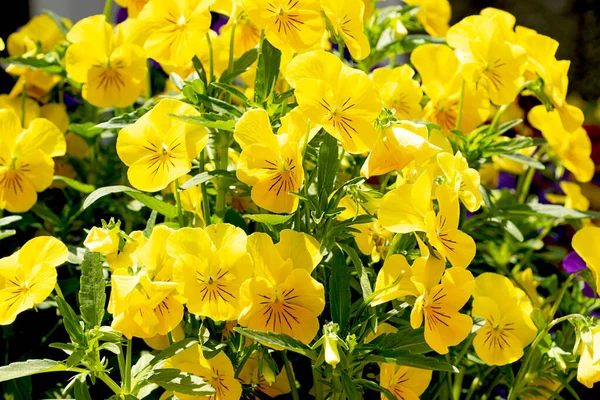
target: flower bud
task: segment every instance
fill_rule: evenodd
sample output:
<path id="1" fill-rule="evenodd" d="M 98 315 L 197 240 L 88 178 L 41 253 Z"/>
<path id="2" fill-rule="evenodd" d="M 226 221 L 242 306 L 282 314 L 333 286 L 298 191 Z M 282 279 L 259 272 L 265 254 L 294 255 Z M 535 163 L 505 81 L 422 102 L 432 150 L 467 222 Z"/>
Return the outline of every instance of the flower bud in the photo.
<path id="1" fill-rule="evenodd" d="M 119 246 L 120 237 L 119 236 L 119 228 L 103 228 L 93 227 L 89 232 L 84 242 L 84 246 L 88 248 L 91 251 L 100 253 L 106 256 L 117 253 Z"/>
<path id="2" fill-rule="evenodd" d="M 340 359 L 337 341 L 337 335 L 334 334 L 332 335 L 327 334 L 324 338 L 325 356 L 325 361 L 329 364 L 334 368 L 339 363 Z"/>

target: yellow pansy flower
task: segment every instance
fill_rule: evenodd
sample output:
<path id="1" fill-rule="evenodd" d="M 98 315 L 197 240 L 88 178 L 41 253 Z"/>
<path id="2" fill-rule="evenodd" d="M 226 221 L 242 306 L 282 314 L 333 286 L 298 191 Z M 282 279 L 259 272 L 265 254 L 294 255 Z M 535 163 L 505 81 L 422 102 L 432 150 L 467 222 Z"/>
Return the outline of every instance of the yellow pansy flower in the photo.
<path id="1" fill-rule="evenodd" d="M 436 257 L 438 255 L 427 255 L 416 259 L 411 268 L 412 272 L 412 280 L 417 290 L 417 296 L 410 316 L 411 326 L 415 329 L 421 327 L 425 318 L 425 339 L 428 345 L 435 351 L 441 354 L 447 354 L 449 346 L 455 346 L 464 340 L 471 331 L 472 323 L 471 317 L 458 312 L 468 300 L 474 288 L 474 278 L 468 270 L 456 267 L 450 268 L 444 271 L 445 263 Z"/>
<path id="2" fill-rule="evenodd" d="M 28 98 L 25 99 L 25 107 L 22 106 L 22 100 L 19 96 L 14 98 L 2 93 L 0 96 L 0 109 L 13 111 L 19 118 L 19 120 L 24 122 L 24 128 L 27 128 L 32 121 L 38 118 L 42 117 L 41 112 L 41 108 L 36 100 Z"/>
<path id="3" fill-rule="evenodd" d="M 192 226 L 197 226 L 204 227 L 205 223 L 202 207 L 202 194 L 199 186 L 193 186 L 180 192 L 180 196 L 181 206 L 183 210 L 188 211 L 194 215 L 194 219 L 192 222 Z M 177 179 L 177 183 L 181 185 L 191 179 L 191 175 L 187 174 Z M 174 180 L 169 187 L 169 193 L 174 193 L 177 189 Z"/>
<path id="4" fill-rule="evenodd" d="M 248 51 L 254 48 L 259 44 L 261 32 L 259 27 L 250 19 L 246 13 L 242 11 L 237 17 L 232 14 L 232 18 L 220 29 L 220 36 L 230 41 L 232 27 L 235 23 L 234 42 L 234 56 L 239 57 Z"/>
<path id="5" fill-rule="evenodd" d="M 577 380 L 588 388 L 593 388 L 594 384 L 600 380 L 600 325 L 594 327 L 592 330 L 592 347 L 590 348 L 582 342 L 582 349 L 577 371 Z"/>
<path id="6" fill-rule="evenodd" d="M 289 192 L 297 192 L 302 185 L 304 178 L 302 163 L 302 157 L 299 144 L 292 138 L 280 130 L 278 135 L 273 134 L 267 112 L 261 109 L 254 109 L 246 112 L 235 125 L 234 138 L 242 148 L 236 172 L 238 179 L 252 187 L 251 196 L 253 201 L 260 207 L 276 213 L 292 213 L 298 208 L 298 198 L 289 194 Z"/>
<path id="7" fill-rule="evenodd" d="M 419 119 L 422 115 L 421 101 L 423 93 L 418 82 L 413 79 L 415 72 L 410 66 L 406 64 L 393 69 L 389 68 L 379 68 L 374 70 L 372 74 L 372 79 L 379 90 L 383 104 L 383 106 L 393 111 L 396 118 L 402 120 L 410 120 Z"/>
<path id="8" fill-rule="evenodd" d="M 334 31 L 345 43 L 352 56 L 355 60 L 361 60 L 367 57 L 370 52 L 370 47 L 368 39 L 364 32 L 364 23 L 363 19 L 364 9 L 364 5 L 363 0 L 321 0 L 321 5 L 325 14 L 331 23 Z"/>
<path id="9" fill-rule="evenodd" d="M 411 268 L 403 255 L 399 254 L 393 254 L 386 259 L 382 267 L 378 273 L 375 285 L 374 293 L 376 293 L 370 305 L 375 306 L 410 295 L 418 295 L 417 289 L 411 279 L 412 275 Z"/>
<path id="10" fill-rule="evenodd" d="M 547 66 L 546 70 L 546 74 L 541 77 L 544 79 L 544 92 L 547 94 L 559 116 L 565 130 L 571 132 L 581 127 L 584 120 L 583 112 L 579 108 L 567 103 L 566 99 L 568 88 L 568 73 L 570 65 L 570 61 L 564 60 L 554 61 Z"/>
<path id="11" fill-rule="evenodd" d="M 155 350 L 163 350 L 170 346 L 170 344 L 168 335 L 157 335 L 150 338 L 143 338 L 144 342 L 150 347 Z M 171 335 L 173 342 L 177 342 L 183 340 L 185 337 L 185 333 L 181 322 L 175 329 L 171 331 Z"/>
<path id="12" fill-rule="evenodd" d="M 142 239 L 138 244 L 127 249 L 127 244 L 124 249 L 125 255 L 120 255 L 115 258 L 120 268 L 113 270 L 111 278 L 111 293 L 107 312 L 113 314 L 112 328 L 121 332 L 127 337 L 151 338 L 157 335 L 164 335 L 176 328 L 183 318 L 183 306 L 180 298 L 177 294 L 177 283 L 173 281 L 173 264 L 175 259 L 169 256 L 166 250 L 166 244 L 169 237 L 173 232 L 170 228 L 159 224 L 153 230 L 147 241 Z M 142 235 L 137 235 L 136 240 Z"/>
<path id="13" fill-rule="evenodd" d="M 242 307 L 239 294 L 241 284 L 254 275 L 250 259 L 246 251 L 246 235 L 244 231 L 229 224 L 212 224 L 205 229 L 197 228 L 183 228 L 172 234 L 168 239 L 167 248 L 168 253 L 177 259 L 174 265 L 174 279 L 179 285 L 178 290 L 187 301 L 187 307 L 190 312 L 201 317 L 208 317 L 216 321 L 225 321 L 237 319 Z"/>
<path id="14" fill-rule="evenodd" d="M 63 32 L 49 15 L 44 14 L 32 17 L 28 23 L 16 32 L 11 34 L 7 40 L 6 46 L 10 56 L 19 56 L 29 51 L 30 42 L 40 47 L 40 51 L 44 53 L 49 51 L 60 41 L 65 39 Z"/>
<path id="15" fill-rule="evenodd" d="M 457 195 L 452 193 L 446 186 L 438 186 L 435 190 L 439 208 L 437 214 L 433 209 L 431 200 L 432 182 L 428 174 L 423 174 L 414 185 L 410 184 L 405 184 L 389 192 L 384 196 L 379 213 L 379 220 L 386 229 L 398 233 L 425 232 L 429 242 L 440 254 L 444 259 L 448 259 L 454 267 L 466 268 L 475 256 L 476 249 L 474 240 L 468 235 L 458 229 L 460 211 Z"/>
<path id="16" fill-rule="evenodd" d="M 211 18 L 208 8 L 213 1 L 181 0 L 150 0 L 138 15 L 136 29 L 139 35 L 145 38 L 144 46 L 147 56 L 162 64 L 179 66 L 186 65 L 192 60 L 196 50 L 209 30 Z"/>
<path id="17" fill-rule="evenodd" d="M 305 116 L 299 107 L 295 107 L 283 117 L 280 120 L 281 125 L 278 131 L 278 134 L 287 134 L 290 140 L 297 142 L 301 147 L 302 151 L 304 151 L 304 144 L 309 143 L 320 130 L 321 126 L 315 123 Z"/>
<path id="18" fill-rule="evenodd" d="M 539 76 L 547 76 L 546 68 L 555 61 L 555 55 L 559 45 L 557 41 L 547 36 L 537 33 L 535 30 L 520 26 L 515 27 L 515 37 L 516 43 L 525 49 L 527 53 L 528 60 L 526 68 L 526 75 L 533 80 Z"/>
<path id="19" fill-rule="evenodd" d="M 431 143 L 428 137 L 428 128 L 424 125 L 407 121 L 399 121 L 386 128 L 380 130 L 375 145 L 367 158 L 361 169 L 361 175 L 368 178 L 372 176 L 382 175 L 392 171 L 400 171 L 413 162 L 420 165 L 443 150 Z"/>
<path id="20" fill-rule="evenodd" d="M 537 334 L 537 330 L 530 316 L 533 309 L 527 294 L 517 287 L 506 277 L 495 273 L 484 273 L 475 278 L 475 285 L 472 315 L 484 319 L 485 323 L 476 333 L 473 345 L 478 356 L 488 365 L 505 365 L 515 362 L 523 356 L 523 349 L 532 342 Z"/>
<path id="21" fill-rule="evenodd" d="M 0 110 L 0 130 L 3 134 L 0 138 L 0 209 L 6 209 L 12 212 L 26 212 L 37 202 L 37 192 L 42 192 L 52 184 L 54 172 L 54 162 L 51 158 L 64 155 L 66 150 L 66 144 L 63 134 L 49 121 L 43 118 L 33 119 L 26 131 L 22 128 L 19 119 L 15 113 L 9 110 Z"/>
<path id="22" fill-rule="evenodd" d="M 432 376 L 432 371 L 405 366 L 401 366 L 393 364 L 380 363 L 380 385 L 384 388 L 388 389 L 398 400 L 413 400 L 418 399 L 429 386 Z M 381 399 L 383 400 L 388 399 L 382 392 Z"/>
<path id="23" fill-rule="evenodd" d="M 200 116 L 199 112 L 192 106 L 174 99 L 163 99 L 150 111 L 142 116 L 133 124 L 126 127 L 121 130 L 117 140 L 117 152 L 121 160 L 129 166 L 128 177 L 131 184 L 137 189 L 151 192 L 162 190 L 174 180 L 188 173 L 191 169 L 191 162 L 207 144 L 209 134 L 205 128 L 195 124 L 189 124 L 168 115 Z"/>
<path id="24" fill-rule="evenodd" d="M 5 44 L 2 38 L 0 38 L 0 51 L 4 51 L 5 49 Z"/>
<path id="25" fill-rule="evenodd" d="M 44 301 L 55 287 L 57 280 L 56 267 L 66 262 L 68 255 L 67 247 L 57 239 L 52 237 L 38 237 L 29 241 L 18 251 L 9 256 L 0 259 L 0 325 L 7 325 L 12 324 L 18 314 Z"/>
<path id="26" fill-rule="evenodd" d="M 527 57 L 525 49 L 506 40 L 505 35 L 506 30 L 503 24 L 503 19 L 496 14 L 489 17 L 479 17 L 486 19 L 474 31 L 470 31 L 468 37 L 459 38 L 462 32 L 456 32 L 464 29 L 461 22 L 450 28 L 447 37 L 448 43 L 455 48 L 462 65 L 462 75 L 467 81 L 485 89 L 489 93 L 490 99 L 493 103 L 498 105 L 507 104 L 513 101 L 517 95 L 518 90 L 523 81 L 523 73 L 526 67 Z M 469 47 L 464 47 L 466 43 Z"/>
<path id="27" fill-rule="evenodd" d="M 82 95 L 89 103 L 98 107 L 126 107 L 130 105 L 138 98 L 142 85 L 145 85 L 145 79 L 147 71 L 146 59 L 143 50 L 138 46 L 131 43 L 124 43 L 120 42 L 112 27 L 105 19 L 104 15 L 96 15 L 82 20 L 75 24 L 67 34 L 67 38 L 72 44 L 68 47 L 65 57 L 65 65 L 67 73 L 73 80 L 83 83 Z"/>
<path id="28" fill-rule="evenodd" d="M 321 14 L 321 7 L 318 0 L 300 0 L 296 1 L 280 0 L 242 0 L 243 8 L 253 22 L 261 29 L 265 29 L 265 36 L 272 45 L 282 51 L 298 52 L 312 46 L 321 39 L 324 29 L 324 24 Z"/>
<path id="29" fill-rule="evenodd" d="M 369 150 L 374 146 L 377 135 L 373 122 L 382 110 L 379 95 L 372 81 L 361 71 L 348 67 L 332 54 L 324 51 L 312 51 L 295 57 L 286 68 L 286 78 L 291 86 L 295 88 L 295 94 L 300 109 L 308 117 L 341 142 L 345 150 L 351 153 L 362 153 Z"/>
<path id="30" fill-rule="evenodd" d="M 40 107 L 40 117 L 47 119 L 57 126 L 58 129 L 63 133 L 67 132 L 70 121 L 68 113 L 65 105 L 61 103 L 49 103 Z"/>
<path id="31" fill-rule="evenodd" d="M 592 272 L 595 279 L 596 288 L 600 288 L 600 253 L 597 251 L 600 247 L 600 228 L 596 227 L 584 227 L 584 228 L 576 232 L 572 240 L 572 247 L 581 257 L 585 262 L 587 266 Z"/>
<path id="32" fill-rule="evenodd" d="M 91 251 L 99 253 L 106 256 L 112 255 L 118 252 L 120 239 L 119 228 L 115 227 L 113 228 L 105 228 L 93 227 L 89 232 L 83 244 L 87 248 Z"/>
<path id="33" fill-rule="evenodd" d="M 137 249 L 144 245 L 149 240 L 142 231 L 133 231 L 128 235 L 132 240 L 127 240 L 120 252 L 116 255 L 107 258 L 108 265 L 112 271 L 120 269 L 126 269 L 133 265 L 142 265 L 137 252 Z"/>
<path id="34" fill-rule="evenodd" d="M 209 396 L 199 396 L 180 393 L 175 392 L 178 399 L 185 400 L 239 400 L 242 396 L 242 388 L 241 384 L 235 376 L 235 372 L 231 362 L 225 353 L 221 351 L 215 356 L 209 359 L 205 358 L 202 351 L 201 345 L 195 344 L 165 361 L 165 368 L 174 368 L 197 376 L 201 378 L 215 389 L 215 395 Z"/>
<path id="35" fill-rule="evenodd" d="M 250 385 L 255 385 L 256 388 L 270 397 L 274 397 L 285 394 L 290 393 L 291 389 L 287 377 L 285 366 L 281 368 L 280 373 L 275 378 L 274 382 L 268 382 L 263 372 L 265 368 L 269 368 L 266 363 L 260 363 L 259 357 L 259 353 L 255 351 L 250 356 L 242 368 L 238 378 L 242 383 Z"/>
<path id="36" fill-rule="evenodd" d="M 460 74 L 460 63 L 453 51 L 446 45 L 425 44 L 416 48 L 411 55 L 411 62 L 419 73 L 422 80 L 422 89 L 429 99 L 423 110 L 423 119 L 431 121 L 438 125 L 446 133 L 456 128 L 460 105 L 460 95 L 462 84 L 462 78 Z M 471 82 L 466 82 L 464 89 L 464 102 L 459 130 L 464 133 L 469 133 L 487 119 L 489 112 L 489 100 L 486 92 Z"/>
<path id="37" fill-rule="evenodd" d="M 532 303 L 534 307 L 542 308 L 544 301 L 544 297 L 540 296 L 538 292 L 537 293 L 537 288 L 540 284 L 540 282 L 534 278 L 533 272 L 531 268 L 526 268 L 526 269 L 515 274 L 514 278 L 520 288 L 522 288 L 527 294 Z"/>
<path id="38" fill-rule="evenodd" d="M 323 310 L 325 305 L 323 285 L 309 275 L 322 258 L 319 252 L 319 243 L 309 235 L 289 230 L 282 230 L 279 242 L 275 245 L 266 233 L 254 233 L 248 237 L 248 250 L 254 262 L 255 277 L 244 282 L 241 289 L 242 302 L 245 306 L 238 319 L 239 324 L 252 329 L 287 334 L 307 344 L 312 340 L 320 328 L 318 316 Z"/>
<path id="39" fill-rule="evenodd" d="M 457 194 L 462 202 L 469 211 L 473 212 L 479 209 L 483 201 L 482 196 L 479 190 L 480 182 L 480 177 L 477 170 L 470 168 L 466 160 L 459 151 L 454 156 L 450 153 L 441 153 L 437 155 L 437 161 L 439 166 L 443 173 L 444 179 L 443 184 L 448 186 L 452 192 Z"/>
<path id="40" fill-rule="evenodd" d="M 561 181 L 560 186 L 564 194 L 565 195 L 550 194 L 546 194 L 546 198 L 553 203 L 561 203 L 567 208 L 583 211 L 589 211 L 590 201 L 582 194 L 582 190 L 580 185 L 574 182 Z"/>
<path id="41" fill-rule="evenodd" d="M 561 122 L 559 114 L 557 110 L 547 111 L 543 105 L 535 106 L 529 113 L 528 118 L 529 122 L 537 129 L 539 129 L 553 151 L 563 164 L 566 169 L 573 173 L 576 179 L 581 182 L 587 182 L 591 180 L 595 171 L 595 166 L 591 156 L 592 146 L 588 135 L 584 128 L 580 127 L 571 132 L 565 130 Z"/>
<path id="42" fill-rule="evenodd" d="M 436 37 L 443 37 L 448 30 L 451 16 L 451 8 L 448 0 L 408 0 L 404 2 L 411 6 L 415 6 L 419 7 L 417 14 L 417 19 L 429 35 Z"/>
<path id="43" fill-rule="evenodd" d="M 148 2 L 150 0 L 114 0 L 120 6 L 127 9 L 127 14 L 128 18 L 136 18 L 144 7 Z"/>

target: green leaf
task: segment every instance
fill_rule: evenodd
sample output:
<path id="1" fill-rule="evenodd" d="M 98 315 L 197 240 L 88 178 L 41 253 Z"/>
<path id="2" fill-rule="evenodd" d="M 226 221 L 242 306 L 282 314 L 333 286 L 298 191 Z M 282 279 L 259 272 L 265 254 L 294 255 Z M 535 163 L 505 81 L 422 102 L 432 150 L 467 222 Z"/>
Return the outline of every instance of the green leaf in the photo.
<path id="1" fill-rule="evenodd" d="M 239 327 L 235 327 L 234 330 L 243 335 L 264 344 L 292 351 L 305 356 L 315 361 L 317 357 L 317 353 L 300 341 L 285 334 L 281 333 L 268 332 Z"/>
<path id="2" fill-rule="evenodd" d="M 59 28 L 63 34 L 64 35 L 65 35 L 69 32 L 70 28 L 65 24 L 65 19 L 61 17 L 52 11 L 47 9 L 42 9 L 42 13 L 48 15 Z"/>
<path id="3" fill-rule="evenodd" d="M 207 85 L 207 81 L 208 83 L 206 71 L 201 60 L 195 55 L 192 60 L 193 65 L 200 79 L 203 83 L 205 88 Z"/>
<path id="4" fill-rule="evenodd" d="M 522 164 L 526 166 L 531 167 L 537 170 L 545 170 L 545 166 L 541 162 L 530 157 L 524 155 L 520 153 L 508 153 L 504 154 L 500 154 L 499 157 L 505 158 Z"/>
<path id="5" fill-rule="evenodd" d="M 165 349 L 159 352 L 140 372 L 140 374 L 152 368 L 162 361 L 172 357 L 180 353 L 190 347 L 198 343 L 198 339 L 187 338 L 180 341 L 176 342 Z"/>
<path id="6" fill-rule="evenodd" d="M 237 59 L 234 63 L 233 68 L 231 72 L 227 70 L 223 72 L 219 80 L 221 82 L 229 82 L 239 75 L 247 71 L 247 70 L 256 60 L 258 56 L 258 49 L 254 48 L 245 53 Z"/>
<path id="7" fill-rule="evenodd" d="M 273 91 L 279 74 L 280 61 L 281 57 L 281 51 L 276 48 L 265 38 L 262 43 L 262 47 L 259 55 L 255 81 L 255 102 L 260 103 L 265 103 Z"/>
<path id="8" fill-rule="evenodd" d="M 493 155 L 506 154 L 512 154 L 516 151 L 522 149 L 537 146 L 546 143 L 544 139 L 527 137 L 517 137 L 506 141 L 494 142 L 488 146 L 483 149 L 482 154 L 485 157 L 489 157 Z"/>
<path id="9" fill-rule="evenodd" d="M 108 129 L 120 129 L 125 127 L 134 123 L 142 116 L 152 109 L 154 107 L 154 103 L 143 107 L 141 107 L 132 112 L 123 114 L 116 116 L 105 122 L 95 125 L 94 128 L 103 130 Z"/>
<path id="10" fill-rule="evenodd" d="M 362 348 L 375 350 L 375 355 L 386 355 L 385 351 L 409 351 L 414 354 L 423 354 L 431 351 L 431 349 L 424 339 L 424 328 L 414 330 L 408 326 L 404 328 L 401 328 L 396 332 L 388 334 L 382 334 L 378 336 L 369 343 L 361 346 Z"/>
<path id="11" fill-rule="evenodd" d="M 233 105 L 220 99 L 201 94 L 197 94 L 198 100 L 206 107 L 210 110 L 219 111 L 224 113 L 228 113 L 236 117 L 241 117 L 243 113 L 242 111 Z"/>
<path id="12" fill-rule="evenodd" d="M 523 242 L 524 238 L 523 235 L 517 226 L 515 225 L 513 221 L 507 219 L 503 221 L 503 226 L 508 233 L 515 238 L 518 242 Z"/>
<path id="13" fill-rule="evenodd" d="M 46 204 L 41 202 L 37 202 L 31 210 L 39 217 L 43 219 L 44 221 L 49 223 L 54 226 L 60 226 L 62 223 L 61 219 L 53 212 L 49 208 Z"/>
<path id="14" fill-rule="evenodd" d="M 196 175 L 181 185 L 180 186 L 180 190 L 185 190 L 190 188 L 204 183 L 209 181 L 214 178 L 219 176 L 223 176 L 228 177 L 234 180 L 237 180 L 233 172 L 222 170 L 214 170 L 212 171 L 206 171 Z"/>
<path id="15" fill-rule="evenodd" d="M 502 135 L 504 133 L 508 131 L 514 127 L 521 124 L 524 121 L 521 119 L 516 119 L 504 123 L 497 127 L 497 128 L 496 132 L 493 132 L 494 136 Z"/>
<path id="16" fill-rule="evenodd" d="M 382 393 L 383 393 L 385 397 L 389 400 L 397 400 L 396 396 L 393 394 L 387 389 L 381 386 L 375 382 L 364 379 L 355 379 L 354 382 L 359 384 L 366 388 Z"/>
<path id="17" fill-rule="evenodd" d="M 83 137 L 87 139 L 92 139 L 101 134 L 104 130 L 103 128 L 99 128 L 92 122 L 88 122 L 81 124 L 69 124 L 68 129 L 71 132 Z"/>
<path id="18" fill-rule="evenodd" d="M 0 230 L 0 240 L 10 237 L 16 234 L 16 230 L 10 229 L 8 230 Z"/>
<path id="19" fill-rule="evenodd" d="M 370 281 L 367 273 L 357 252 L 351 247 L 341 243 L 338 243 L 338 245 L 351 259 L 354 265 L 358 275 L 362 293 L 363 299 L 367 299 L 372 293 L 372 289 Z"/>
<path id="20" fill-rule="evenodd" d="M 195 375 L 175 369 L 169 369 L 165 368 L 151 371 L 152 372 L 145 377 L 145 380 L 158 385 L 165 389 L 188 395 L 201 396 L 211 396 L 215 394 L 215 389 L 201 378 Z"/>
<path id="21" fill-rule="evenodd" d="M 81 315 L 87 327 L 90 328 L 101 325 L 104 314 L 106 299 L 106 285 L 103 274 L 101 253 L 87 252 L 81 265 L 81 270 L 79 298 Z"/>
<path id="22" fill-rule="evenodd" d="M 320 147 L 317 165 L 317 182 L 319 203 L 321 210 L 326 210 L 329 196 L 335 188 L 334 185 L 335 178 L 339 168 L 340 163 L 338 151 L 338 146 L 337 139 L 330 135 L 325 135 Z"/>
<path id="23" fill-rule="evenodd" d="M 79 317 L 77 316 L 72 308 L 66 301 L 63 297 L 57 295 L 56 300 L 60 312 L 63 318 L 63 324 L 70 338 L 74 343 L 79 344 L 84 344 L 84 334 L 83 329 L 80 323 Z"/>
<path id="24" fill-rule="evenodd" d="M 386 363 L 390 364 L 401 365 L 424 369 L 451 372 L 458 372 L 457 368 L 443 360 L 435 357 L 430 357 L 420 354 L 416 354 L 409 351 L 401 350 L 389 350 L 380 352 L 380 353 L 386 355 L 371 355 L 366 357 L 364 361 L 367 362 Z"/>
<path id="25" fill-rule="evenodd" d="M 67 369 L 61 362 L 48 359 L 31 359 L 24 362 L 17 362 L 9 364 L 10 365 L 0 367 L 0 383 L 14 379 L 32 375 L 42 373 L 61 371 L 66 371 Z"/>
<path id="26" fill-rule="evenodd" d="M 76 379 L 74 383 L 74 389 L 75 399 L 78 400 L 92 400 L 89 390 L 85 381 L 85 377 L 84 375 L 82 379 Z"/>
<path id="27" fill-rule="evenodd" d="M 595 218 L 600 218 L 600 212 L 587 211 L 585 212 L 564 207 L 559 205 L 532 203 L 531 204 L 523 205 L 517 207 L 498 210 L 502 213 L 509 215 L 522 215 L 545 216 L 560 219 L 572 219 Z"/>
<path id="28" fill-rule="evenodd" d="M 20 221 L 22 218 L 22 216 L 18 215 L 13 215 L 1 218 L 0 219 L 0 227 L 2 227 L 10 224 L 14 222 Z"/>
<path id="29" fill-rule="evenodd" d="M 54 176 L 54 181 L 59 181 L 64 183 L 68 186 L 80 192 L 88 194 L 94 191 L 95 187 L 92 185 L 79 182 L 73 179 L 62 176 Z"/>
<path id="30" fill-rule="evenodd" d="M 338 324 L 342 335 L 346 332 L 346 328 L 349 321 L 351 305 L 350 276 L 344 255 L 339 248 L 334 248 L 331 263 L 331 276 L 329 282 L 329 300 L 332 320 Z"/>
<path id="31" fill-rule="evenodd" d="M 344 393 L 348 399 L 357 399 L 361 398 L 359 394 L 355 384 L 347 373 L 346 371 L 342 370 L 340 376 L 342 385 L 344 389 Z"/>
<path id="32" fill-rule="evenodd" d="M 266 225 L 273 226 L 282 224 L 288 221 L 292 218 L 294 214 L 285 215 L 269 214 L 244 214 L 243 217 Z"/>
<path id="33" fill-rule="evenodd" d="M 111 186 L 97 189 L 86 198 L 83 204 L 83 210 L 89 207 L 94 203 L 101 198 L 107 195 L 117 193 L 123 193 L 140 202 L 151 209 L 154 210 L 168 218 L 177 218 L 177 207 L 145 194 L 135 189 L 125 186 Z"/>
<path id="34" fill-rule="evenodd" d="M 32 400 L 31 391 L 32 393 L 32 385 L 30 377 L 24 377 L 18 379 L 12 380 L 0 386 L 3 390 L 3 399 L 14 400 Z"/>
<path id="35" fill-rule="evenodd" d="M 30 69 L 42 71 L 51 74 L 62 74 L 64 70 L 59 61 L 56 53 L 47 53 L 43 58 L 31 57 L 21 57 L 19 56 L 0 59 L 1 62 L 18 66 L 26 67 Z"/>
<path id="36" fill-rule="evenodd" d="M 232 119 L 224 120 L 214 120 L 206 119 L 204 114 L 200 116 L 187 116 L 183 115 L 167 114 L 167 115 L 189 123 L 200 125 L 207 128 L 212 129 L 216 129 L 228 131 L 234 131 L 236 121 Z"/>
<path id="37" fill-rule="evenodd" d="M 248 105 L 250 102 L 243 92 L 242 92 L 234 86 L 228 84 L 216 82 L 212 82 L 211 85 L 223 91 L 228 93 L 242 101 L 244 104 Z"/>

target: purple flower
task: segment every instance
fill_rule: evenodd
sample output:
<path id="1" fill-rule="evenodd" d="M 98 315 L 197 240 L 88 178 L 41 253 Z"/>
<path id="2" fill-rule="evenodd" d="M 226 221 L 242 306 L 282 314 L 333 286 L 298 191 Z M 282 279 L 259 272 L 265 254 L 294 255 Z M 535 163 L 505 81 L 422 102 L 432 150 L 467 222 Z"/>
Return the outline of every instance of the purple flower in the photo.
<path id="1" fill-rule="evenodd" d="M 562 266 L 564 271 L 570 274 L 574 274 L 587 268 L 585 261 L 577 253 L 573 251 L 568 254 L 563 261 Z M 585 281 L 584 286 L 582 291 L 583 295 L 589 298 L 596 298 L 593 289 Z"/>
<path id="2" fill-rule="evenodd" d="M 577 253 L 573 251 L 568 254 L 565 258 L 562 265 L 565 271 L 570 274 L 576 273 L 582 270 L 586 269 L 586 264 L 584 260 Z"/>

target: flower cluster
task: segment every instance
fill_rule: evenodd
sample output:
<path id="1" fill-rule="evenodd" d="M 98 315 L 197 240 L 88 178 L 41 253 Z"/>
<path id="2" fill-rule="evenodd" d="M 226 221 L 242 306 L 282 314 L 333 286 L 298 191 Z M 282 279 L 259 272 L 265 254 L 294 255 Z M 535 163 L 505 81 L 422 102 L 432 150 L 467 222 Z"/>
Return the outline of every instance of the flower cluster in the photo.
<path id="1" fill-rule="evenodd" d="M 293 398 L 396 398 L 488 398 L 508 392 L 508 399 L 557 398 L 562 390 L 576 393 L 574 378 L 589 388 L 600 379 L 600 333 L 594 293 L 600 286 L 600 229 L 597 224 L 592 146 L 583 111 L 567 101 L 569 61 L 556 59 L 557 41 L 518 25 L 513 15 L 490 7 L 451 26 L 448 0 L 407 0 L 403 6 L 383 6 L 364 0 L 115 0 L 128 14 L 120 23 L 112 24 L 112 0 L 107 0 L 104 12 L 73 23 L 50 12 L 35 18 L 7 39 L 7 72 L 16 78 L 14 90 L 0 97 L 0 211 L 16 214 L 0 217 L 0 227 L 14 223 L 18 229 L 0 230 L 0 238 L 17 237 L 0 260 L 0 325 L 20 324 L 16 317 L 27 310 L 56 308 L 70 341 L 51 345 L 68 353 L 66 361 L 29 360 L 0 367 L 0 382 L 44 372 L 67 371 L 78 374 L 61 392 L 90 399 L 97 379 L 114 392 L 113 399 L 143 398 L 155 390 L 165 399 L 229 399 L 274 397 L 289 392 Z M 153 351 L 132 351 L 139 338 Z M 507 176 L 517 185 L 500 183 Z"/>

